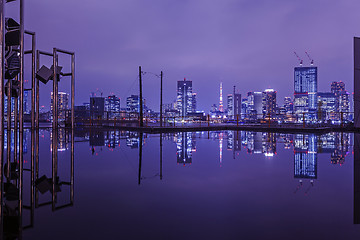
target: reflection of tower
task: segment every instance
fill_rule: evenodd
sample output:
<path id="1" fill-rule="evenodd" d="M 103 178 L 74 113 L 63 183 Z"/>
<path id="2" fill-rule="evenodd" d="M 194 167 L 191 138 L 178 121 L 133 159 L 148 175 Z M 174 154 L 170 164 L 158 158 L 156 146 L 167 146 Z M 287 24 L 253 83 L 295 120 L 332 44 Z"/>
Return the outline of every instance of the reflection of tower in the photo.
<path id="1" fill-rule="evenodd" d="M 340 165 L 344 164 L 346 155 L 348 154 L 348 150 L 350 143 L 350 134 L 348 133 L 335 133 L 335 140 L 336 138 L 335 145 L 335 149 L 333 153 L 332 151 L 331 158 L 331 163 L 336 164 L 340 164 Z"/>
<path id="2" fill-rule="evenodd" d="M 192 163 L 192 151 L 195 151 L 195 142 L 194 138 L 193 133 L 189 132 L 181 132 L 176 135 L 177 153 L 177 163 L 186 165 L 184 164 Z"/>
<path id="3" fill-rule="evenodd" d="M 219 152 L 220 164 L 222 164 L 222 156 L 223 142 L 223 133 L 222 131 L 219 135 Z"/>
<path id="4" fill-rule="evenodd" d="M 220 82 L 220 97 L 219 106 L 219 110 L 220 112 L 224 112 L 223 106 L 223 102 L 222 87 L 222 82 Z"/>
<path id="5" fill-rule="evenodd" d="M 126 145 L 129 147 L 134 148 L 138 148 L 139 146 L 139 136 L 137 132 L 127 132 L 126 139 Z"/>
<path id="6" fill-rule="evenodd" d="M 296 134 L 295 137 L 294 165 L 294 178 L 317 179 L 317 138 L 315 134 L 306 135 L 300 134 Z"/>

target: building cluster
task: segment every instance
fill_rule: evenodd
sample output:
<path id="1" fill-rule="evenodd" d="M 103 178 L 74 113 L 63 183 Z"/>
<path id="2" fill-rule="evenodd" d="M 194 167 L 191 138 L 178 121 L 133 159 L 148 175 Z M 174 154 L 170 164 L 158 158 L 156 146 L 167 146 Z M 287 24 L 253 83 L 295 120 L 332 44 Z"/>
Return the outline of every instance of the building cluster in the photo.
<path id="1" fill-rule="evenodd" d="M 353 117 L 350 106 L 351 95 L 345 89 L 345 84 L 342 82 L 332 82 L 330 88 L 330 92 L 318 92 L 318 86 L 317 67 L 312 66 L 308 67 L 299 66 L 294 68 L 294 93 L 293 97 L 284 97 L 283 105 L 277 104 L 277 92 L 273 89 L 267 89 L 261 92 L 249 92 L 242 98 L 241 94 L 236 93 L 235 85 L 232 93 L 227 96 L 227 110 L 220 107 L 222 104 L 222 84 L 220 84 L 220 96 L 219 107 L 213 104 L 210 111 L 211 118 L 225 118 L 229 120 L 240 120 L 248 122 L 260 122 L 263 120 L 272 120 L 282 122 L 340 122 L 345 122 L 352 121 Z"/>

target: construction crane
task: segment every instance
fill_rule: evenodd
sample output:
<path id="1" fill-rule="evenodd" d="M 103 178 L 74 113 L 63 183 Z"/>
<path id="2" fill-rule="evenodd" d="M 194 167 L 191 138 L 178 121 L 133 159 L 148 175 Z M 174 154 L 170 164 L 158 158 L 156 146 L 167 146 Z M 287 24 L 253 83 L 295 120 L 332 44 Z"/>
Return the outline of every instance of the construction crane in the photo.
<path id="1" fill-rule="evenodd" d="M 302 67 L 303 61 L 294 50 L 295 57 L 296 56 L 297 57 L 300 63 L 300 67 L 301 65 Z"/>
<path id="2" fill-rule="evenodd" d="M 305 52 L 310 61 L 310 64 L 313 65 L 314 63 L 314 61 L 306 51 Z"/>
<path id="3" fill-rule="evenodd" d="M 91 92 L 92 96 L 92 97 L 96 97 L 96 93 L 100 93 L 100 94 L 102 98 L 103 92 L 97 88 L 95 92 Z"/>

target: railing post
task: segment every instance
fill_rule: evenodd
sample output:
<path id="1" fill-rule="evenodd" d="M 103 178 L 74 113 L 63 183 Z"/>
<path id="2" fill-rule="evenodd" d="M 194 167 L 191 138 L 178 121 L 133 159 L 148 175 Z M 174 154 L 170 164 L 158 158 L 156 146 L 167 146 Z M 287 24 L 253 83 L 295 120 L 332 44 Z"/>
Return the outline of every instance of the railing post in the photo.
<path id="1" fill-rule="evenodd" d="M 237 113 L 237 128 L 239 125 L 239 115 Z"/>
<path id="2" fill-rule="evenodd" d="M 341 112 L 341 128 L 343 128 L 343 112 Z"/>
<path id="3" fill-rule="evenodd" d="M 208 128 L 210 125 L 210 115 L 208 114 L 207 118 L 208 122 L 207 120 L 208 124 Z"/>

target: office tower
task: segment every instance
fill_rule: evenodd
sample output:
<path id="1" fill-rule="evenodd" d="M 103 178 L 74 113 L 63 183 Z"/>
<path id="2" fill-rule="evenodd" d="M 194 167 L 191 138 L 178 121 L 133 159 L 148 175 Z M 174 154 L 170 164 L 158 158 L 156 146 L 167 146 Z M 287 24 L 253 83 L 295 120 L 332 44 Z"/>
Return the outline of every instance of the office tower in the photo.
<path id="1" fill-rule="evenodd" d="M 350 94 L 346 91 L 342 91 L 338 93 L 339 104 L 340 120 L 344 121 L 345 120 L 349 120 L 350 113 Z"/>
<path id="2" fill-rule="evenodd" d="M 228 117 L 230 117 L 234 115 L 233 108 L 233 94 L 228 94 L 227 97 L 227 113 Z"/>
<path id="3" fill-rule="evenodd" d="M 248 117 L 247 114 L 248 102 L 248 98 L 246 97 L 247 98 L 242 98 L 241 105 L 241 119 L 246 119 Z"/>
<path id="4" fill-rule="evenodd" d="M 90 97 L 90 114 L 92 119 L 95 119 L 102 118 L 104 114 L 105 107 L 104 105 L 105 101 L 104 97 Z"/>
<path id="5" fill-rule="evenodd" d="M 120 116 L 120 98 L 119 98 L 114 95 L 111 95 L 106 98 L 105 99 L 105 110 L 107 113 L 109 117 L 116 117 Z"/>
<path id="6" fill-rule="evenodd" d="M 263 113 L 262 102 L 263 95 L 262 92 L 248 92 L 248 97 L 247 95 L 248 103 L 247 113 L 250 118 L 250 115 L 252 119 L 258 119 L 262 118 Z"/>
<path id="7" fill-rule="evenodd" d="M 293 102 L 291 98 L 292 97 L 285 97 L 284 100 L 284 106 L 286 114 L 292 114 L 293 112 Z"/>
<path id="8" fill-rule="evenodd" d="M 220 91 L 219 106 L 219 110 L 220 112 L 224 112 L 223 105 L 223 93 L 222 89 L 223 90 L 222 86 L 222 82 L 220 82 Z"/>
<path id="9" fill-rule="evenodd" d="M 189 114 L 188 113 L 192 112 L 193 108 L 192 99 L 192 81 L 186 80 L 185 77 L 183 81 L 178 81 L 177 84 L 177 109 L 179 112 L 180 116 L 186 116 Z"/>
<path id="10" fill-rule="evenodd" d="M 275 91 L 272 89 L 266 89 L 263 93 L 263 100 L 262 98 L 263 106 L 263 111 L 264 117 L 270 117 L 268 116 L 275 117 L 274 115 L 276 112 L 276 91 Z"/>
<path id="11" fill-rule="evenodd" d="M 66 111 L 70 108 L 68 107 L 69 103 L 69 94 L 64 92 L 58 92 L 58 116 L 59 120 L 65 120 L 66 115 Z M 53 111 L 53 92 L 51 92 L 51 101 L 50 106 L 51 114 Z"/>
<path id="12" fill-rule="evenodd" d="M 139 97 L 138 95 L 132 95 L 129 97 L 127 97 L 126 104 L 126 111 L 129 113 L 139 113 L 140 110 L 139 109 L 140 104 Z"/>
<path id="13" fill-rule="evenodd" d="M 265 156 L 270 157 L 274 156 L 275 153 L 276 155 L 276 133 L 272 133 L 268 132 L 269 133 L 263 133 L 262 136 L 262 154 L 263 152 Z"/>
<path id="14" fill-rule="evenodd" d="M 317 67 L 294 67 L 294 108 L 295 114 L 299 115 L 304 113 L 311 113 L 306 115 L 306 119 L 311 119 L 316 118 L 315 113 L 317 110 Z"/>
<path id="15" fill-rule="evenodd" d="M 335 94 L 336 95 L 338 95 L 341 91 L 345 91 L 345 83 L 341 82 L 342 81 L 336 82 L 335 81 L 331 83 L 331 92 Z"/>
<path id="16" fill-rule="evenodd" d="M 197 102 L 197 100 L 196 96 L 197 98 L 197 93 L 192 93 L 192 97 L 191 101 L 192 103 L 191 108 L 191 112 L 196 112 Z"/>
<path id="17" fill-rule="evenodd" d="M 317 115 L 318 120 L 325 121 L 325 120 L 334 119 L 336 110 L 336 97 L 334 93 L 330 92 L 319 92 L 318 95 L 318 111 Z"/>
<path id="18" fill-rule="evenodd" d="M 242 94 L 236 93 L 236 88 L 234 85 L 233 89 L 233 93 L 228 95 L 227 99 L 228 101 L 228 105 L 227 103 L 228 109 L 228 117 L 231 119 L 237 119 L 237 118 L 241 119 L 242 108 L 241 95 Z"/>

